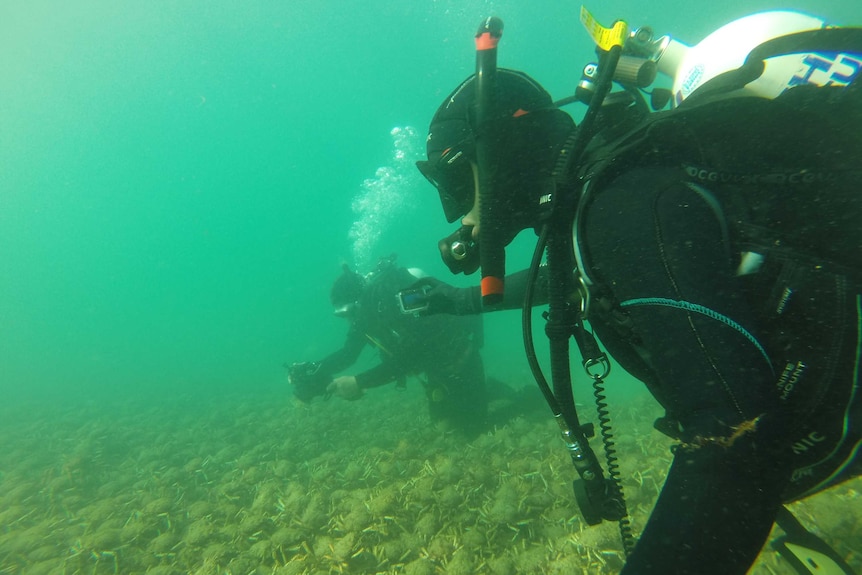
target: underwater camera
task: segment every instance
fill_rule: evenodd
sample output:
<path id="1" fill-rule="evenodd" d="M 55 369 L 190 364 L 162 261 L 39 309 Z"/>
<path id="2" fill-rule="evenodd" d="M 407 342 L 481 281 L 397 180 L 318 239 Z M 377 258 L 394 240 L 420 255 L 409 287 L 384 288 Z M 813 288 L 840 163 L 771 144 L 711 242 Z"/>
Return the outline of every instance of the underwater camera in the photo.
<path id="1" fill-rule="evenodd" d="M 412 314 L 417 315 L 428 310 L 429 306 L 428 295 L 431 289 L 430 286 L 420 286 L 422 287 L 402 290 L 396 294 L 396 299 L 400 310 L 402 314 Z"/>
<path id="2" fill-rule="evenodd" d="M 330 375 L 321 371 L 319 362 L 299 362 L 286 366 L 288 371 L 288 380 L 294 387 L 294 394 L 300 401 L 307 402 L 319 395 L 325 395 L 327 386 L 331 380 Z"/>

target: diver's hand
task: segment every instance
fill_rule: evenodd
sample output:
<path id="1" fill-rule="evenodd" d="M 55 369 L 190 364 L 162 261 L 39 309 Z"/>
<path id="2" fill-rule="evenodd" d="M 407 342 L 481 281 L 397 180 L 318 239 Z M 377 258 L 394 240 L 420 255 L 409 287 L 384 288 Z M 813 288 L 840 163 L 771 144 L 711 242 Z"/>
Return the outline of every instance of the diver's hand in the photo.
<path id="1" fill-rule="evenodd" d="M 362 397 L 363 391 L 359 386 L 355 376 L 341 376 L 334 379 L 327 387 L 327 392 L 348 400 L 356 400 Z"/>

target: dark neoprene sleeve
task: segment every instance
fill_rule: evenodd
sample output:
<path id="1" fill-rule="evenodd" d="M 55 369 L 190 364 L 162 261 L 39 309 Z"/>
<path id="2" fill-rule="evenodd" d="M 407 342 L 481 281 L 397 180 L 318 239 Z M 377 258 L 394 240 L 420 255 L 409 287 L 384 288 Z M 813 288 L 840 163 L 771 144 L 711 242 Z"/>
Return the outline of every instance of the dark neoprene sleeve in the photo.
<path id="1" fill-rule="evenodd" d="M 473 286 L 465 288 L 458 288 L 438 281 L 432 278 L 427 278 L 418 282 L 433 286 L 429 297 L 431 313 L 448 313 L 458 315 L 471 315 L 483 313 L 480 286 Z M 528 270 L 523 270 L 506 276 L 504 298 L 502 304 L 495 311 L 519 309 L 523 306 L 528 277 Z M 539 305 L 547 303 L 547 279 L 546 268 L 542 267 L 537 277 L 533 305 Z"/>

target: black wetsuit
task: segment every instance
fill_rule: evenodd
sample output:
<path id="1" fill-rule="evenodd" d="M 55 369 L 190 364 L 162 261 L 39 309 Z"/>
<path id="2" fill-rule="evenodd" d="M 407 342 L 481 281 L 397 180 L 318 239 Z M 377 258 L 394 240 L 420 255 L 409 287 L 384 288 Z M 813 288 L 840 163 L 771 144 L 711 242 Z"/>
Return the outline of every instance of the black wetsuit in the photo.
<path id="1" fill-rule="evenodd" d="M 458 317 L 450 315 L 425 316 L 401 313 L 396 297 L 397 292 L 415 285 L 418 279 L 405 268 L 387 265 L 373 273 L 362 295 L 343 347 L 323 360 L 320 368 L 323 373 L 336 374 L 353 365 L 366 345 L 371 345 L 379 351 L 382 363 L 356 376 L 359 387 L 365 389 L 393 382 L 405 382 L 407 377 L 413 375 L 423 376 L 431 418 L 448 420 L 461 429 L 479 429 L 484 422 L 487 409 L 484 368 L 480 353 L 483 337 L 481 317 Z M 425 282 L 434 285 L 446 285 L 432 278 L 424 278 Z"/>
<path id="2" fill-rule="evenodd" d="M 858 473 L 862 398 L 859 387 L 862 275 L 862 98 L 859 90 L 796 88 L 776 100 L 732 99 L 651 116 L 645 123 L 596 140 L 579 175 L 588 182 L 578 218 L 578 244 L 587 277 L 595 283 L 589 322 L 615 361 L 645 384 L 666 410 L 680 441 L 670 473 L 644 532 L 622 572 L 626 575 L 745 574 L 767 538 L 780 505 Z M 478 290 L 446 294 L 450 313 L 477 313 L 480 307 Z M 523 295 L 523 274 L 506 280 L 507 308 L 517 307 Z"/>
<path id="3" fill-rule="evenodd" d="M 623 574 L 744 574 L 767 539 L 780 503 L 800 497 L 859 471 L 852 460 L 859 449 L 862 405 L 858 396 L 862 270 L 862 104 L 858 90 L 798 88 L 774 100 L 732 99 L 674 112 L 620 142 L 625 152 L 597 151 L 583 173 L 592 180 L 578 218 L 580 251 L 587 276 L 596 284 L 590 322 L 613 357 L 647 385 L 678 426 L 680 441 L 669 476 L 646 528 Z M 614 153 L 612 163 L 602 154 Z"/>

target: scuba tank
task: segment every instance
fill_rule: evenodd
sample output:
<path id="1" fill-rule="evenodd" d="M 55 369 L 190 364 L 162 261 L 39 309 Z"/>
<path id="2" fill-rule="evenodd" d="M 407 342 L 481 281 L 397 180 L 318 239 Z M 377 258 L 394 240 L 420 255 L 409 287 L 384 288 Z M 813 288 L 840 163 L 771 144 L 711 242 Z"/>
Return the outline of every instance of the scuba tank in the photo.
<path id="1" fill-rule="evenodd" d="M 801 12 L 776 10 L 749 15 L 722 26 L 694 46 L 688 46 L 672 37 L 657 62 L 659 72 L 673 79 L 672 89 L 672 107 L 679 106 L 700 87 L 722 74 L 742 67 L 753 50 L 765 42 L 800 32 L 820 30 L 828 27 L 824 20 Z M 858 54 L 818 52 L 814 53 L 790 53 L 770 58 L 760 76 L 743 87 L 737 95 L 758 96 L 773 99 L 790 87 L 802 84 L 825 85 L 829 84 L 846 85 L 853 79 L 862 65 Z"/>

